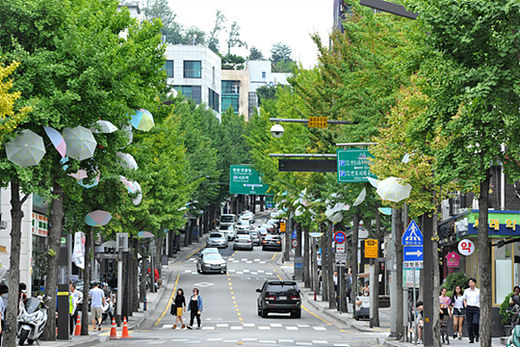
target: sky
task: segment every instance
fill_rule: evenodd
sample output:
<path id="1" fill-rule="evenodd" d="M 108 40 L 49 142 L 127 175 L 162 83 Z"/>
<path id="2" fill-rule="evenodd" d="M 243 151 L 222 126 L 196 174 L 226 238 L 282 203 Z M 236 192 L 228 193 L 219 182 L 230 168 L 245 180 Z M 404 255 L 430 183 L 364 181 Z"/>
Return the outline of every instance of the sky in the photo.
<path id="1" fill-rule="evenodd" d="M 331 31 L 333 20 L 333 0 L 168 0 L 171 9 L 176 15 L 176 21 L 184 26 L 195 26 L 208 33 L 213 29 L 217 9 L 221 10 L 227 20 L 226 25 L 227 29 L 234 20 L 239 24 L 241 39 L 247 43 L 249 47 L 254 46 L 261 50 L 265 58 L 270 57 L 270 49 L 274 43 L 281 42 L 289 45 L 293 52 L 292 58 L 302 63 L 305 68 L 309 68 L 315 65 L 317 61 L 317 51 L 315 45 L 309 36 L 313 33 L 318 33 L 322 38 L 323 42 L 328 42 L 327 36 Z M 236 48 L 231 53 L 247 56 L 248 50 Z M 226 45 L 225 34 L 220 39 L 220 48 L 223 52 Z"/>

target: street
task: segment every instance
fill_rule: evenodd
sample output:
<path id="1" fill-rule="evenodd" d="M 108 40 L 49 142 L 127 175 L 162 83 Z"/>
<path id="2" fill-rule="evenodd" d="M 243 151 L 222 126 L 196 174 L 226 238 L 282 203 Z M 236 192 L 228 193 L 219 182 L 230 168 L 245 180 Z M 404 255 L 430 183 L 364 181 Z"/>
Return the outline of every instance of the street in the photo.
<path id="1" fill-rule="evenodd" d="M 109 341 L 103 344 L 107 346 L 138 345 L 159 345 L 200 344 L 204 346 L 223 346 L 238 345 L 261 346 L 268 345 L 289 346 L 376 346 L 376 337 L 385 337 L 388 333 L 365 333 L 350 329 L 337 322 L 320 316 L 314 312 L 303 302 L 302 318 L 298 319 L 290 318 L 288 314 L 270 314 L 265 320 L 257 315 L 256 301 L 258 294 L 254 291 L 261 286 L 265 280 L 287 279 L 277 261 L 281 260 L 282 252 L 262 252 L 261 247 L 255 247 L 255 251 L 232 251 L 231 242 L 227 249 L 222 249 L 221 253 L 228 262 L 228 274 L 197 274 L 196 267 L 197 253 L 180 263 L 174 265 L 172 288 L 167 290 L 168 294 L 158 306 L 158 310 L 152 320 L 144 322 L 140 330 L 132 331 L 130 339 Z M 183 289 L 187 300 L 193 288 L 198 288 L 204 303 L 204 309 L 202 315 L 202 326 L 200 330 L 172 329 L 175 318 L 169 314 L 169 305 L 173 287 Z M 183 317 L 189 324 L 189 311 Z"/>

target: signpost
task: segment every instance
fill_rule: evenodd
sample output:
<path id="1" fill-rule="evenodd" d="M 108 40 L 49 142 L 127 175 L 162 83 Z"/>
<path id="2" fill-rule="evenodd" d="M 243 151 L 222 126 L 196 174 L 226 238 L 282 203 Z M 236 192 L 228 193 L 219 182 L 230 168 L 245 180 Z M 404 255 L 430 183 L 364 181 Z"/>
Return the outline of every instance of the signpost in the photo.
<path id="1" fill-rule="evenodd" d="M 370 171 L 369 162 L 371 155 L 367 149 L 337 149 L 337 177 L 339 183 L 355 183 L 368 182 L 367 177 L 378 178 Z"/>
<path id="2" fill-rule="evenodd" d="M 347 253 L 336 253 L 335 256 L 335 260 L 336 266 L 343 267 L 345 267 L 347 263 Z"/>
<path id="3" fill-rule="evenodd" d="M 292 248 L 297 248 L 298 244 L 298 240 L 295 238 L 291 240 L 291 244 Z"/>
<path id="4" fill-rule="evenodd" d="M 271 195 L 266 195 L 265 198 L 265 203 L 264 201 L 265 208 L 269 209 L 274 207 L 274 197 Z"/>
<path id="5" fill-rule="evenodd" d="M 233 194 L 256 195 L 265 195 L 269 187 L 263 183 L 262 178 L 258 172 L 248 165 L 230 165 L 230 193 Z"/>
<path id="6" fill-rule="evenodd" d="M 309 117 L 308 120 L 308 127 L 311 128 L 327 128 L 327 117 Z"/>
<path id="7" fill-rule="evenodd" d="M 342 244 L 337 243 L 336 246 L 336 252 L 339 252 L 344 253 L 345 251 L 345 243 L 340 243 Z"/>
<path id="8" fill-rule="evenodd" d="M 367 239 L 364 241 L 365 247 L 365 253 L 364 251 L 365 258 L 378 258 L 378 240 L 376 239 Z"/>
<path id="9" fill-rule="evenodd" d="M 334 240 L 337 244 L 341 244 L 345 242 L 346 240 L 346 234 L 342 231 L 336 231 L 334 235 Z"/>

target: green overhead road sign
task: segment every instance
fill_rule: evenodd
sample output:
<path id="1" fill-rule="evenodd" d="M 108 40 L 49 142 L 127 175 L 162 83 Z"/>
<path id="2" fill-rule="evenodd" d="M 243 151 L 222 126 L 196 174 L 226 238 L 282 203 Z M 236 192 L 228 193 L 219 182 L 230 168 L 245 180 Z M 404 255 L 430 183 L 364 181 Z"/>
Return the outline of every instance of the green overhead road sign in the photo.
<path id="1" fill-rule="evenodd" d="M 230 193 L 233 194 L 261 195 L 265 195 L 269 187 L 262 182 L 262 178 L 256 170 L 251 167 L 247 165 L 230 165 Z"/>
<path id="2" fill-rule="evenodd" d="M 339 183 L 355 183 L 368 182 L 367 177 L 378 178 L 370 171 L 369 162 L 369 158 L 372 156 L 367 149 L 350 149 L 346 150 L 342 149 L 337 149 L 337 175 Z"/>

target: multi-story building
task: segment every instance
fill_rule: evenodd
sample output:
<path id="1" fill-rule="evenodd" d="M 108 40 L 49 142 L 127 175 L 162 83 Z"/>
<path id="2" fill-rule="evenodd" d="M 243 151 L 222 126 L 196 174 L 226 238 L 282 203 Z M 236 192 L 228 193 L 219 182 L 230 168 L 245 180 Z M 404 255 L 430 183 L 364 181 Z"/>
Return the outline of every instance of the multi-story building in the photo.
<path id="1" fill-rule="evenodd" d="M 242 115 L 247 122 L 249 115 L 249 93 L 250 79 L 248 70 L 222 70 L 221 92 L 222 90 L 221 99 L 221 108 L 223 113 L 230 108 L 232 108 L 235 114 Z"/>
<path id="2" fill-rule="evenodd" d="M 165 51 L 166 61 L 165 69 L 167 76 L 167 84 L 179 92 L 186 97 L 191 99 L 198 104 L 204 103 L 216 113 L 220 119 L 221 72 L 221 58 L 207 47 L 192 45 L 176 45 L 168 44 Z"/>
<path id="3" fill-rule="evenodd" d="M 267 60 L 252 60 L 247 62 L 247 67 L 249 72 L 250 78 L 250 92 L 256 92 L 256 89 L 263 86 L 274 86 L 279 84 L 284 85 L 289 85 L 287 78 L 291 76 L 291 73 L 282 73 L 272 72 L 272 65 L 271 61 Z"/>

